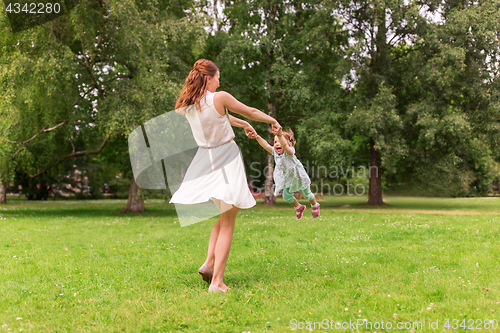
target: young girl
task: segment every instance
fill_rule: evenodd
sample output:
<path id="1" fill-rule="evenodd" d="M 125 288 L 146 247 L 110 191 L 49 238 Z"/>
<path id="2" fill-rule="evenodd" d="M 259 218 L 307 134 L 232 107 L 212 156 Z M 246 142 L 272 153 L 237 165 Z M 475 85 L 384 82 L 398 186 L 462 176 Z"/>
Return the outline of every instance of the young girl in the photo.
<path id="1" fill-rule="evenodd" d="M 286 131 L 279 130 L 276 134 L 274 140 L 273 148 L 268 142 L 258 135 L 253 134 L 248 137 L 252 138 L 256 138 L 260 145 L 266 150 L 274 156 L 275 162 L 275 167 L 273 175 L 274 179 L 276 185 L 274 195 L 278 195 L 281 190 L 283 190 L 283 199 L 294 207 L 296 211 L 296 216 L 297 220 L 301 219 L 306 206 L 299 203 L 292 194 L 298 191 L 310 202 L 312 211 L 312 217 L 317 218 L 320 214 L 319 205 L 316 201 L 314 194 L 310 191 L 310 180 L 303 166 L 296 156 L 294 146 L 296 142 L 292 131 L 289 127 Z"/>

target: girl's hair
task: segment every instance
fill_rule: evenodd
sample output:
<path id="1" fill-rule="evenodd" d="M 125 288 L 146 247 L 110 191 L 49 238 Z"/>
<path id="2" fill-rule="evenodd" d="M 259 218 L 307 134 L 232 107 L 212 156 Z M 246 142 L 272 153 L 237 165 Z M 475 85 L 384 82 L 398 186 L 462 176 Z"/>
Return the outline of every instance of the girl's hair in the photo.
<path id="1" fill-rule="evenodd" d="M 199 111 L 200 107 L 200 102 L 205 94 L 208 85 L 209 77 L 214 77 L 219 69 L 212 61 L 204 59 L 198 59 L 195 63 L 185 81 L 185 84 L 181 91 L 175 107 L 179 113 L 184 114 L 188 111 L 186 107 L 194 104 Z"/>
<path id="2" fill-rule="evenodd" d="M 293 147 L 295 146 L 296 142 L 293 131 L 289 127 L 282 131 L 282 134 L 287 141 L 291 143 Z"/>

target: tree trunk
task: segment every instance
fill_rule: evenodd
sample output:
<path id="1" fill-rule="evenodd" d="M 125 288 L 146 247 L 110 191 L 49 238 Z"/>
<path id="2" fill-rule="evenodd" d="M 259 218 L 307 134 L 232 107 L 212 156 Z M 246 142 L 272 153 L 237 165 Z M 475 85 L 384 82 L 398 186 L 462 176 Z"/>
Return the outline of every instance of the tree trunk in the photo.
<path id="1" fill-rule="evenodd" d="M 218 16 L 218 0 L 213 0 L 213 7 L 215 20 L 216 28 L 215 32 L 219 32 L 221 28 L 221 21 Z"/>
<path id="2" fill-rule="evenodd" d="M 7 186 L 3 184 L 0 184 L 0 204 L 5 204 L 7 203 L 6 190 Z"/>
<path id="3" fill-rule="evenodd" d="M 145 211 L 144 204 L 144 199 L 137 199 L 137 195 L 139 190 L 139 188 L 136 183 L 134 178 L 132 177 L 128 200 L 125 206 L 122 210 L 123 211 L 130 211 L 134 213 L 141 213 Z"/>
<path id="4" fill-rule="evenodd" d="M 265 193 L 264 204 L 269 205 L 275 205 L 276 203 L 276 199 L 274 195 L 273 186 L 273 179 L 274 163 L 273 156 L 269 154 L 268 154 L 266 170 L 266 175 L 265 173 L 266 178 L 265 185 Z"/>
<path id="5" fill-rule="evenodd" d="M 389 75 L 389 68 L 390 62 L 388 56 L 387 33 L 385 6 L 374 6 L 374 13 L 378 17 L 377 32 L 375 42 L 376 49 L 372 59 L 370 70 L 372 73 L 373 82 L 372 87 L 372 99 L 379 93 L 378 89 L 378 85 L 376 77 L 383 77 Z M 382 194 L 381 169 L 381 163 L 380 152 L 375 149 L 375 142 L 373 138 L 370 138 L 370 156 L 369 179 L 368 205 L 384 205 Z"/>
<path id="6" fill-rule="evenodd" d="M 268 115 L 276 119 L 277 117 L 277 111 L 280 86 L 280 82 L 275 82 L 274 76 L 272 72 L 273 63 L 275 63 L 274 52 L 274 48 L 270 47 L 267 52 L 267 62 L 266 66 L 267 70 L 267 88 Z M 268 155 L 267 164 L 265 170 L 266 179 L 265 184 L 265 193 L 264 204 L 271 205 L 276 205 L 276 199 L 274 195 L 273 186 L 274 159 L 272 155 Z M 265 20 L 267 27 L 267 33 L 270 39 L 273 40 L 276 34 L 275 21 L 277 10 L 276 4 L 271 2 L 266 10 L 267 11 Z M 274 136 L 272 133 L 271 128 L 268 128 L 268 141 L 272 146 L 274 143 Z"/>
<path id="7" fill-rule="evenodd" d="M 264 204 L 271 205 L 276 205 L 276 199 L 274 195 L 273 186 L 273 178 L 274 164 L 274 160 L 272 155 L 268 155 L 267 164 L 265 170 L 266 170 L 265 174 L 266 178 L 265 185 L 265 193 Z M 269 90 L 268 97 L 268 108 L 269 116 L 276 118 L 277 112 L 277 97 L 273 100 L 271 96 L 271 92 Z M 274 136 L 272 133 L 271 129 L 268 129 L 268 141 L 272 146 L 274 143 Z M 270 80 L 270 86 L 273 86 L 273 80 Z"/>
<path id="8" fill-rule="evenodd" d="M 381 162 L 380 159 L 380 154 L 375 148 L 373 139 L 370 139 L 370 157 L 369 178 L 368 205 L 384 205 L 382 194 L 381 172 L 380 167 Z"/>

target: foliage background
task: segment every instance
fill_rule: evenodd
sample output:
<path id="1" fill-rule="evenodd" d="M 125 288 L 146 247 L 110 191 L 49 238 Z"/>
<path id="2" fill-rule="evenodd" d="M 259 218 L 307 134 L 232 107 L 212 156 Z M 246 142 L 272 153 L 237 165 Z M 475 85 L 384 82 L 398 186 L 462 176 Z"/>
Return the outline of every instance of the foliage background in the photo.
<path id="1" fill-rule="evenodd" d="M 80 2 L 69 14 L 37 27 L 12 34 L 5 14 L 0 15 L 0 183 L 13 184 L 8 191 L 22 191 L 29 199 L 42 199 L 64 191 L 68 183 L 83 197 L 100 197 L 106 184 L 116 196 L 126 196 L 131 175 L 126 148 L 127 134 L 145 121 L 172 109 L 184 79 L 195 61 L 201 57 L 216 61 L 221 71 L 221 87 L 243 102 L 275 116 L 282 125 L 292 127 L 297 137 L 297 156 L 309 167 L 329 167 L 369 166 L 373 151 L 379 154 L 377 164 L 383 177 L 380 185 L 384 192 L 430 196 L 488 196 L 498 190 L 500 153 L 499 36 L 500 32 L 499 1 L 476 2 L 466 1 L 305 1 L 106 1 L 88 0 Z M 236 140 L 242 150 L 248 175 L 257 164 L 261 171 L 268 164 L 266 152 L 236 129 Z M 105 143 L 99 155 L 78 155 L 57 163 L 60 158 L 74 152 L 95 150 Z M 345 184 L 346 180 L 313 176 L 313 181 Z M 270 130 L 262 124 L 252 124 L 264 138 Z M 86 185 L 75 177 L 76 169 L 87 173 Z M 254 183 L 264 187 L 265 177 L 262 171 Z M 149 192 L 145 196 L 168 196 L 168 192 L 157 194 Z M 52 131 L 39 132 L 60 125 Z"/>

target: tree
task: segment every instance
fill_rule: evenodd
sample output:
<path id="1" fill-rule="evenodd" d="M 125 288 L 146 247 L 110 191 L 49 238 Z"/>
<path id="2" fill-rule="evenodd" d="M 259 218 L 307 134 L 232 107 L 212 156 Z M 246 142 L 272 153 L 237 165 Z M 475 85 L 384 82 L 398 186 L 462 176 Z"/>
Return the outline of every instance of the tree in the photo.
<path id="1" fill-rule="evenodd" d="M 438 164 L 443 159 L 454 160 L 450 174 L 456 177 L 448 177 L 451 186 L 461 185 L 452 195 L 472 195 L 476 193 L 485 193 L 491 190 L 494 176 L 494 163 L 499 159 L 498 142 L 500 114 L 499 110 L 500 98 L 498 92 L 499 76 L 498 59 L 500 59 L 500 46 L 498 1 L 478 3 L 466 1 L 443 7 L 443 24 L 430 30 L 426 38 L 425 55 L 429 60 L 421 72 L 418 83 L 423 80 L 429 86 L 421 95 L 420 101 L 413 107 L 418 108 L 427 107 L 427 113 L 421 115 L 417 121 L 425 136 L 421 135 L 414 148 L 423 163 Z"/>
<path id="2" fill-rule="evenodd" d="M 184 10 L 190 6 L 190 2 L 178 1 L 135 2 L 131 1 L 93 1 L 79 2 L 69 16 L 64 16 L 40 26 L 14 35 L 7 28 L 5 17 L 1 19 L 3 51 L 0 61 L 6 66 L 1 78 L 4 96 L 11 121 L 7 142 L 16 146 L 11 162 L 31 178 L 36 178 L 68 159 L 91 153 L 100 153 L 112 136 L 125 135 L 148 119 L 172 109 L 179 88 L 176 71 L 193 58 L 202 28 L 195 17 L 185 17 Z M 134 201 L 138 188 L 132 183 L 130 200 Z M 77 141 L 81 142 L 81 147 L 74 147 Z M 183 34 L 186 38 L 180 41 L 178 37 Z"/>
<path id="3" fill-rule="evenodd" d="M 368 205 L 383 205 L 382 190 L 382 166 L 394 171 L 394 162 L 407 154 L 407 147 L 403 133 L 403 122 L 397 108 L 396 94 L 400 89 L 391 79 L 393 75 L 393 63 L 412 54 L 412 49 L 397 55 L 396 51 L 408 44 L 415 44 L 427 27 L 428 22 L 420 11 L 422 5 L 416 2 L 394 1 L 339 1 L 337 13 L 342 16 L 351 38 L 351 43 L 347 51 L 347 55 L 352 62 L 352 68 L 355 73 L 354 82 L 348 82 L 354 86 L 350 115 L 346 125 L 353 135 L 363 138 L 369 148 L 369 182 Z"/>
<path id="4" fill-rule="evenodd" d="M 5 140 L 6 130 L 9 126 L 9 119 L 7 118 L 6 105 L 5 98 L 0 94 L 0 204 L 5 204 L 7 201 L 7 189 L 9 184 L 13 177 L 13 171 L 10 165 L 10 157 L 13 155 L 12 146 L 3 144 L 2 141 Z M 3 67 L 0 67 L 0 78 L 3 72 Z"/>
<path id="5" fill-rule="evenodd" d="M 347 52 L 352 62 L 356 75 L 350 116 L 346 125 L 352 132 L 363 139 L 369 147 L 370 167 L 379 172 L 378 178 L 370 173 L 369 205 L 383 204 L 381 181 L 382 172 L 393 178 L 417 179 L 428 186 L 429 169 L 436 165 L 440 170 L 432 173 L 435 180 L 442 180 L 447 177 L 450 185 L 456 184 L 468 169 L 483 178 L 482 184 L 475 185 L 484 188 L 489 181 L 493 160 L 482 156 L 493 156 L 487 151 L 497 146 L 498 120 L 498 95 L 494 93 L 498 84 L 498 63 L 490 59 L 498 59 L 499 54 L 497 21 L 491 26 L 489 18 L 498 17 L 498 3 L 455 2 L 422 1 L 418 2 L 390 1 L 342 1 L 337 10 L 344 18 L 353 42 Z M 467 185 L 473 185 L 473 176 Z"/>
<path id="6" fill-rule="evenodd" d="M 318 95 L 315 85 L 319 86 L 321 71 L 327 57 L 330 57 L 330 64 L 334 64 L 339 58 L 335 51 L 342 36 L 337 33 L 336 18 L 331 16 L 321 5 L 319 1 L 268 1 L 255 0 L 226 3 L 225 16 L 221 30 L 208 40 L 206 55 L 213 58 L 221 70 L 221 88 L 230 92 L 245 103 L 263 110 L 286 126 L 295 125 L 318 106 L 312 99 Z M 248 160 L 265 159 L 265 204 L 275 204 L 275 199 L 272 191 L 274 162 L 272 156 L 264 153 L 254 141 L 245 146 L 245 150 L 253 146 Z M 273 136 L 269 126 L 256 125 L 256 130 L 267 132 L 268 141 L 272 144 Z M 339 86 L 339 82 L 335 82 L 330 90 Z M 313 64 L 317 59 L 323 59 L 319 64 Z M 306 69 L 316 72 L 307 74 Z"/>

